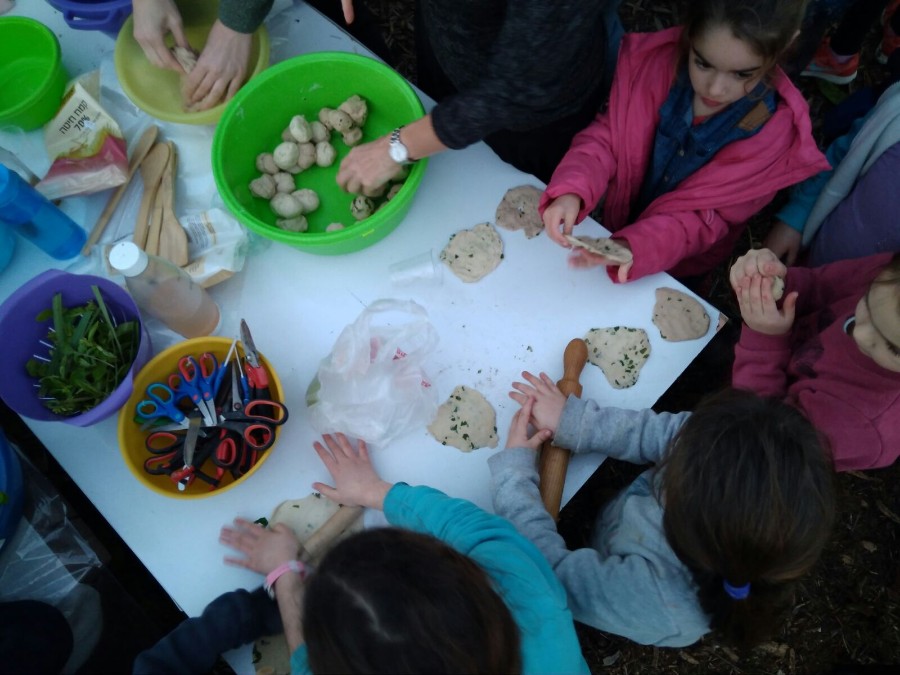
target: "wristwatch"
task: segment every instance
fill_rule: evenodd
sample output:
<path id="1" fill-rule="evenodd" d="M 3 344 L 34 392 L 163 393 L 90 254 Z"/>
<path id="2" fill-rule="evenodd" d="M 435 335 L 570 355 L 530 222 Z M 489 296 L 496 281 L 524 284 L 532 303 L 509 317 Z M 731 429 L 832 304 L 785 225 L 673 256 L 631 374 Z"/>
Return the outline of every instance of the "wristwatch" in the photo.
<path id="1" fill-rule="evenodd" d="M 415 161 L 410 159 L 408 149 L 400 139 L 400 135 L 402 127 L 398 127 L 391 132 L 389 139 L 389 154 L 392 160 L 397 163 L 403 165 L 409 164 Z"/>

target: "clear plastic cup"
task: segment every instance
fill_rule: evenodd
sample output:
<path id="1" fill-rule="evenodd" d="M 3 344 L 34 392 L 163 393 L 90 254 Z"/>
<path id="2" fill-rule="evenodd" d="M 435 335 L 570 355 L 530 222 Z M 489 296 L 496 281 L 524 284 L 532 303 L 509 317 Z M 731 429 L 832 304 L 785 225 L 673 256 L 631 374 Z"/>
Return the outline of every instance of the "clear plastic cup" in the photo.
<path id="1" fill-rule="evenodd" d="M 389 265 L 389 276 L 393 284 L 405 286 L 414 285 L 438 285 L 442 283 L 442 274 L 443 266 L 432 249 L 411 257 Z"/>

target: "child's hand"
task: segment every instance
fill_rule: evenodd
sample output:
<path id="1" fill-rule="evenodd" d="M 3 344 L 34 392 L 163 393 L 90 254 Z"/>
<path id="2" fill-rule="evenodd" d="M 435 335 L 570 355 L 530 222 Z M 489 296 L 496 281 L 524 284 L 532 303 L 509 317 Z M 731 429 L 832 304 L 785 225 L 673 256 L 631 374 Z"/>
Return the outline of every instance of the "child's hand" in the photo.
<path id="1" fill-rule="evenodd" d="M 572 233 L 576 219 L 581 209 L 582 203 L 581 198 L 573 193 L 568 193 L 555 198 L 544 210 L 542 217 L 545 229 L 552 240 L 564 248 L 570 248 L 571 244 L 566 240 L 565 235 Z"/>
<path id="2" fill-rule="evenodd" d="M 769 277 L 784 277 L 787 271 L 785 266 L 771 250 L 763 248 L 751 250 L 735 262 L 730 271 L 730 283 L 735 293 L 739 293 L 743 279 L 758 275 Z"/>
<path id="3" fill-rule="evenodd" d="M 552 432 L 548 429 L 539 429 L 533 434 L 529 436 L 529 421 L 532 415 L 535 400 L 529 396 L 522 407 L 517 411 L 512 420 L 507 438 L 506 448 L 525 447 L 537 451 L 543 442 L 551 438 Z"/>
<path id="4" fill-rule="evenodd" d="M 536 429 L 548 430 L 554 435 L 567 398 L 544 372 L 538 378 L 525 370 L 521 375 L 529 383 L 515 382 L 511 385 L 516 391 L 510 392 L 509 396 L 524 408 L 531 399 L 533 403 L 526 421 L 530 422 Z"/>
<path id="5" fill-rule="evenodd" d="M 313 488 L 338 504 L 364 506 L 382 510 L 385 497 L 392 485 L 381 479 L 372 467 L 365 442 L 360 439 L 357 451 L 343 434 L 338 433 L 333 437 L 327 434 L 322 436 L 327 448 L 318 442 L 314 442 L 314 448 L 334 479 L 335 487 L 317 482 L 313 484 Z"/>
<path id="6" fill-rule="evenodd" d="M 628 275 L 633 265 L 633 261 L 625 264 L 615 262 L 610 260 L 604 256 L 593 253 L 583 248 L 574 248 L 569 256 L 568 262 L 571 267 L 576 268 L 589 268 L 599 266 L 618 266 L 617 275 L 617 279 L 619 283 L 624 283 L 628 281 Z M 628 244 L 623 240 L 616 240 L 626 246 Z"/>
<path id="7" fill-rule="evenodd" d="M 219 542 L 243 553 L 245 557 L 225 557 L 226 564 L 247 568 L 266 576 L 284 562 L 298 558 L 300 543 L 293 531 L 281 522 L 268 529 L 260 525 L 240 518 L 235 518 L 233 527 L 224 526 L 220 533 Z"/>
<path id="8" fill-rule="evenodd" d="M 794 265 L 796 261 L 800 251 L 802 239 L 802 233 L 796 230 L 786 223 L 778 219 L 772 227 L 764 240 L 763 245 L 765 249 L 768 249 L 788 266 Z"/>
<path id="9" fill-rule="evenodd" d="M 747 326 L 757 332 L 769 335 L 783 335 L 789 332 L 793 324 L 798 293 L 793 291 L 787 295 L 780 310 L 778 308 L 774 299 L 769 278 L 758 274 L 752 276 L 746 276 L 741 279 L 739 289 L 736 293 L 742 317 Z"/>

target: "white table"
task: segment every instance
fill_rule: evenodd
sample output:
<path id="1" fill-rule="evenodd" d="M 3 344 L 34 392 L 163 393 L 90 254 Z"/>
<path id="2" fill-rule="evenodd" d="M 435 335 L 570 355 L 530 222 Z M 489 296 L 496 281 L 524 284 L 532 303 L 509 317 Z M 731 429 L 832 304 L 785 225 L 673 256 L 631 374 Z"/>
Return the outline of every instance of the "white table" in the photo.
<path id="1" fill-rule="evenodd" d="M 282 501 L 307 495 L 312 482 L 329 478 L 311 447 L 316 435 L 305 420 L 305 390 L 339 334 L 372 301 L 385 297 L 412 298 L 426 308 L 441 340 L 428 368 L 443 401 L 459 383 L 478 389 L 494 406 L 502 443 L 517 405 L 507 397 L 511 382 L 525 369 L 560 378 L 565 344 L 594 327 L 625 325 L 646 328 L 653 352 L 634 388 L 613 390 L 599 369 L 588 364 L 583 374 L 584 396 L 634 410 L 651 406 L 712 337 L 719 312 L 707 305 L 712 327 L 703 339 L 679 343 L 664 342 L 651 322 L 655 287 L 680 285 L 664 273 L 624 285 L 612 285 L 602 268 L 586 271 L 568 269 L 565 251 L 544 236 L 532 239 L 501 229 L 506 257 L 498 269 L 478 283 L 464 284 L 446 270 L 441 285 L 413 288 L 392 287 L 386 270 L 390 264 L 429 249 L 440 250 L 453 232 L 493 219 L 495 208 L 508 187 L 542 183 L 500 161 L 484 143 L 462 151 L 446 152 L 432 159 L 409 214 L 395 232 L 369 249 L 341 257 L 317 257 L 276 243 L 250 258 L 244 272 L 212 290 L 224 313 L 223 336 L 236 336 L 241 316 L 251 325 L 257 346 L 274 365 L 284 385 L 291 418 L 270 457 L 250 481 L 200 501 L 163 497 L 139 484 L 123 463 L 117 444 L 115 417 L 85 429 L 27 420 L 28 425 L 182 609 L 195 616 L 218 594 L 237 587 L 253 588 L 262 580 L 255 574 L 221 564 L 226 551 L 217 541 L 219 527 L 238 514 L 252 519 L 269 514 Z M 436 443 L 423 428 L 386 447 L 372 449 L 373 462 L 387 480 L 431 485 L 490 509 L 488 457 L 497 450 L 482 449 L 466 454 Z M 358 43 L 300 2 L 268 20 L 273 46 L 273 61 L 307 51 L 330 49 L 368 53 Z M 40 18 L 59 35 L 66 65 L 73 74 L 102 64 L 104 80 L 115 77 L 109 65 L 113 41 L 101 34 L 70 30 L 45 2 L 19 2 L 14 12 Z M 181 152 L 180 173 L 203 174 L 210 183 L 208 151 L 214 129 L 162 124 L 163 132 L 179 144 L 190 143 L 191 153 Z M 0 300 L 43 269 L 62 266 L 25 241 L 20 241 L 17 256 L 0 278 Z M 107 196 L 67 199 L 64 210 L 90 228 Z M 574 458 L 563 498 L 566 502 L 602 460 L 598 456 Z M 592 222 L 579 231 L 601 235 L 601 228 Z"/>

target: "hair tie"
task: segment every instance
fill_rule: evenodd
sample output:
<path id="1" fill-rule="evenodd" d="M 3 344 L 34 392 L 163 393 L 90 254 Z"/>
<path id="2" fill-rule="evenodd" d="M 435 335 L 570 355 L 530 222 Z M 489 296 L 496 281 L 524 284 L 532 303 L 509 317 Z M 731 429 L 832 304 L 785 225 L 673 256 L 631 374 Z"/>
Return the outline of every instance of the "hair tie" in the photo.
<path id="1" fill-rule="evenodd" d="M 745 600 L 749 595 L 751 586 L 749 582 L 740 586 L 734 586 L 724 579 L 723 580 L 723 586 L 726 593 L 734 600 Z"/>

